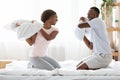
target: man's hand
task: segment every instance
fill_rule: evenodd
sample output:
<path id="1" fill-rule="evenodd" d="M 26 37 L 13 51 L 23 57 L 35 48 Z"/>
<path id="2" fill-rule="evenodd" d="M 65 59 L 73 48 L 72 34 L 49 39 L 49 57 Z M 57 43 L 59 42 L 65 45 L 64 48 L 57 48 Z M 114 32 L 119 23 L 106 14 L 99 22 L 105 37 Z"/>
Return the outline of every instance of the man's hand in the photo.
<path id="1" fill-rule="evenodd" d="M 16 23 L 16 27 L 20 26 L 19 23 Z"/>
<path id="2" fill-rule="evenodd" d="M 36 20 L 32 20 L 32 23 L 36 22 L 34 21 Z"/>
<path id="3" fill-rule="evenodd" d="M 81 16 L 80 21 L 85 22 L 86 20 L 86 18 L 85 17 L 82 17 Z"/>

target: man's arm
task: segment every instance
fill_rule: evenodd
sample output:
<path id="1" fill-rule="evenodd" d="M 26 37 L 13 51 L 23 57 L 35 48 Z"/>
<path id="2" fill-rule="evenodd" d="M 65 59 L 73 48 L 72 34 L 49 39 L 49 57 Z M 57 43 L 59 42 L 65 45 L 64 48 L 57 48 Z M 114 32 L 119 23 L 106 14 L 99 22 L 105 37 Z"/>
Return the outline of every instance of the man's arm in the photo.
<path id="1" fill-rule="evenodd" d="M 37 33 L 35 34 L 31 37 L 27 39 L 26 40 L 26 41 L 31 47 L 34 43 L 36 38 Z"/>
<path id="2" fill-rule="evenodd" d="M 88 40 L 86 36 L 85 35 L 83 40 L 85 44 L 86 44 L 88 48 L 92 50 L 93 48 L 93 43 Z"/>
<path id="3" fill-rule="evenodd" d="M 46 40 L 51 40 L 55 38 L 58 33 L 58 31 L 53 31 L 52 33 L 48 34 L 42 29 L 40 31 Z"/>
<path id="4" fill-rule="evenodd" d="M 91 26 L 87 23 L 81 23 L 77 25 L 79 26 L 77 27 L 82 28 L 89 28 Z"/>

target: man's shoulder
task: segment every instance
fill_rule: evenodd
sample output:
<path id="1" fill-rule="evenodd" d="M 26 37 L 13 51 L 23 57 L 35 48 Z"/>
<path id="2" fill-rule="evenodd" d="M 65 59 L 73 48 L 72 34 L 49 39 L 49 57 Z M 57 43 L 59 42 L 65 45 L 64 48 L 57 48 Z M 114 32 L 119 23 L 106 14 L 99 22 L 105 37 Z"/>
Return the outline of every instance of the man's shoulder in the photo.
<path id="1" fill-rule="evenodd" d="M 93 22 L 100 24 L 105 22 L 100 18 L 95 18 L 90 21 Z"/>
<path id="2" fill-rule="evenodd" d="M 100 18 L 95 18 L 93 19 L 92 20 L 100 21 L 104 21 Z"/>

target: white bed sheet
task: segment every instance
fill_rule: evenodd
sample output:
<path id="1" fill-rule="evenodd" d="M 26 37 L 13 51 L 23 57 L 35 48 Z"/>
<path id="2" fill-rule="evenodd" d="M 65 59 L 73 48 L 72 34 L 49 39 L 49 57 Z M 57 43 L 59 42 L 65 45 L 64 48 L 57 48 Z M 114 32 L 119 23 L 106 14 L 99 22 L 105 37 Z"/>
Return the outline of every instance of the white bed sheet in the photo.
<path id="1" fill-rule="evenodd" d="M 1 76 L 0 74 L 0 80 L 120 80 L 120 76 L 28 76 L 30 77 L 26 76 Z"/>
<path id="2" fill-rule="evenodd" d="M 42 76 L 41 78 L 43 77 L 43 79 L 44 80 L 72 80 L 72 78 L 76 80 L 83 80 L 82 79 L 82 78 L 86 80 L 90 80 L 92 77 L 92 80 L 101 80 L 105 78 L 107 78 L 107 80 L 115 80 L 120 79 L 120 61 L 114 62 L 116 61 L 112 61 L 112 62 L 109 66 L 108 68 L 105 68 L 97 70 L 76 70 L 76 67 L 75 67 L 78 63 L 80 61 L 67 60 L 69 61 L 60 62 L 60 64 L 62 68 L 60 69 L 58 69 L 51 71 L 46 70 L 34 69 L 33 68 L 29 69 L 27 67 L 28 61 L 16 61 L 7 65 L 6 68 L 7 69 L 0 69 L 0 80 L 3 78 L 3 79 L 8 80 L 15 80 L 13 79 L 17 80 L 20 79 L 18 80 L 23 80 L 25 79 L 30 80 L 28 79 L 27 78 L 27 76 L 31 80 L 37 80 L 41 76 Z M 54 77 L 57 76 L 58 78 Z M 39 79 L 41 80 L 42 80 L 42 79 Z M 78 79 L 77 78 L 78 76 Z M 48 78 L 50 79 L 47 79 Z"/>

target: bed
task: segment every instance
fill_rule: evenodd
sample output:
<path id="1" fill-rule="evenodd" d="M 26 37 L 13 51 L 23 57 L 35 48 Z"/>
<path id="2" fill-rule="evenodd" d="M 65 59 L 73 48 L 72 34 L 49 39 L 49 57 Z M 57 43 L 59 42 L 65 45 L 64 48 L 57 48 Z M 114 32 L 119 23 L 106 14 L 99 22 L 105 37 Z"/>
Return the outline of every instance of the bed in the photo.
<path id="1" fill-rule="evenodd" d="M 113 60 L 111 64 L 106 68 L 104 68 L 96 70 L 76 70 L 76 63 L 77 65 L 79 61 L 69 60 L 65 61 L 59 62 L 62 68 L 60 69 L 56 69 L 51 71 L 38 69 L 30 68 L 27 67 L 29 66 L 28 63 L 30 62 L 26 61 L 13 61 L 10 63 L 6 64 L 6 67 L 4 69 L 0 69 L 0 80 L 120 80 L 120 61 L 115 61 Z"/>

